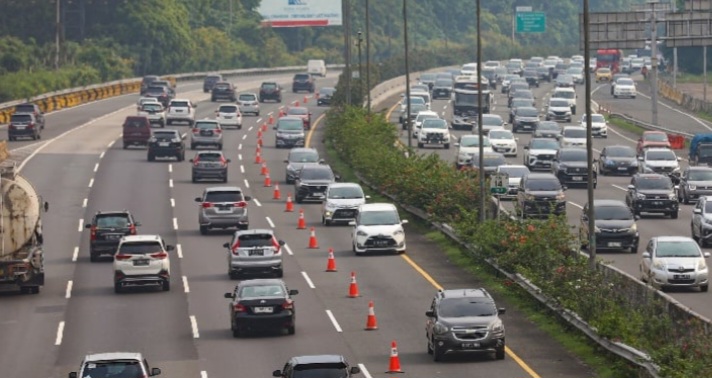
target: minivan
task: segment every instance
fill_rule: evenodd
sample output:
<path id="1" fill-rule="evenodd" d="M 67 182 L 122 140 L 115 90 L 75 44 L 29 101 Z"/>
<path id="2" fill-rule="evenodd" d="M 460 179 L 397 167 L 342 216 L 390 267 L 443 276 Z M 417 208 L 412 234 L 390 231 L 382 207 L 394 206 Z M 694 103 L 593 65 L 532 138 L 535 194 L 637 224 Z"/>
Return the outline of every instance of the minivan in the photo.
<path id="1" fill-rule="evenodd" d="M 309 60 L 307 64 L 307 70 L 309 74 L 313 75 L 317 75 L 323 77 L 327 76 L 326 75 L 326 68 L 325 61 L 323 60 Z"/>
<path id="2" fill-rule="evenodd" d="M 151 136 L 151 125 L 147 116 L 128 116 L 123 123 L 123 148 L 127 149 L 130 145 L 147 146 L 148 142 Z"/>

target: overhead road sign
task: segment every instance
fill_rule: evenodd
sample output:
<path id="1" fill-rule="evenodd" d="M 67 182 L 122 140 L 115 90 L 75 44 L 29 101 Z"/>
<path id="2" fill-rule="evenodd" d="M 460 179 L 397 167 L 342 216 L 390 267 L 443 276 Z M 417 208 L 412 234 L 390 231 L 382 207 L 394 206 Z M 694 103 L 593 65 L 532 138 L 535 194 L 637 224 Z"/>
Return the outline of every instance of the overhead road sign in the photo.
<path id="1" fill-rule="evenodd" d="M 712 46 L 712 13 L 708 12 L 696 11 L 694 12 L 671 13 L 667 14 L 664 22 L 667 32 L 667 36 L 660 39 L 664 40 L 667 47 L 671 47 Z"/>
<path id="2" fill-rule="evenodd" d="M 534 9 L 530 6 L 516 6 L 515 10 L 516 10 L 517 13 L 524 12 L 532 12 L 533 10 Z"/>
<path id="3" fill-rule="evenodd" d="M 261 0 L 258 12 L 263 18 L 262 24 L 266 26 L 276 27 L 295 27 L 318 26 L 331 26 L 342 25 L 342 0 Z"/>
<path id="4" fill-rule="evenodd" d="M 521 33 L 541 33 L 545 32 L 546 28 L 546 14 L 543 12 L 517 12 L 516 15 L 516 32 Z"/>
<path id="5" fill-rule="evenodd" d="M 601 12 L 601 13 L 589 13 L 589 49 L 630 49 L 645 48 L 645 41 L 649 39 L 649 24 L 646 12 Z M 579 14 L 580 36 L 580 48 L 584 48 L 584 41 L 583 14 Z"/>

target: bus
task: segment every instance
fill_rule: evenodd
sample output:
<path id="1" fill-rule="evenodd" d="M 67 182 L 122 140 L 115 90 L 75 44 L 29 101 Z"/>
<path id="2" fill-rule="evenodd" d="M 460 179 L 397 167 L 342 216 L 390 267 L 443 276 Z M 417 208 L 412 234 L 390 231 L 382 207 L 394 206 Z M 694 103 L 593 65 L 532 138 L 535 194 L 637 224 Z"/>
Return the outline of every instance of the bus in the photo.
<path id="1" fill-rule="evenodd" d="M 616 49 L 598 49 L 596 55 L 596 69 L 604 67 L 610 68 L 613 73 L 618 73 L 620 70 L 620 65 L 623 58 L 623 54 L 622 50 Z"/>

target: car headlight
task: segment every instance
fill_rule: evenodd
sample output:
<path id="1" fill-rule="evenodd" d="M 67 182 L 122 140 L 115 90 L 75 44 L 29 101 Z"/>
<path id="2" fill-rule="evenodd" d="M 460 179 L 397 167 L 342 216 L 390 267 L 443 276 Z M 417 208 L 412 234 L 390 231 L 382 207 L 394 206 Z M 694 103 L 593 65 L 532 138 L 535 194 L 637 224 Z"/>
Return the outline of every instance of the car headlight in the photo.
<path id="1" fill-rule="evenodd" d="M 559 192 L 556 197 L 556 198 L 558 201 L 562 201 L 565 200 L 565 193 L 563 192 Z"/>
<path id="2" fill-rule="evenodd" d="M 652 264 L 652 268 L 658 270 L 664 270 L 665 268 L 665 263 L 661 261 L 656 261 Z"/>
<path id="3" fill-rule="evenodd" d="M 668 196 L 669 199 L 673 200 L 677 198 L 677 195 L 674 193 L 669 193 Z"/>
<path id="4" fill-rule="evenodd" d="M 643 194 L 636 194 L 636 198 L 639 200 L 645 200 L 646 198 L 647 197 Z"/>
<path id="5" fill-rule="evenodd" d="M 600 233 L 601 231 L 601 230 L 598 226 L 594 226 L 594 232 L 596 233 Z"/>
<path id="6" fill-rule="evenodd" d="M 697 269 L 698 271 L 702 271 L 707 270 L 707 266 L 705 261 L 704 259 L 700 259 L 698 260 Z"/>
<path id="7" fill-rule="evenodd" d="M 633 233 L 637 232 L 637 225 L 636 223 L 632 223 L 634 224 L 629 228 L 629 232 Z"/>
<path id="8" fill-rule="evenodd" d="M 696 185 L 688 184 L 688 189 L 691 190 L 696 190 Z"/>
<path id="9" fill-rule="evenodd" d="M 535 196 L 531 194 L 527 194 L 529 193 L 525 194 L 525 200 L 530 201 L 531 201 L 535 200 Z"/>
<path id="10" fill-rule="evenodd" d="M 437 335 L 442 335 L 448 332 L 449 331 L 449 327 L 446 326 L 439 322 L 435 324 L 433 328 L 433 333 Z"/>
<path id="11" fill-rule="evenodd" d="M 363 237 L 367 237 L 368 235 L 369 234 L 361 230 L 358 230 L 356 234 L 358 236 Z"/>
<path id="12" fill-rule="evenodd" d="M 404 231 L 401 229 L 397 230 L 393 233 L 394 238 L 395 237 L 402 236 L 404 235 Z"/>
<path id="13" fill-rule="evenodd" d="M 491 331 L 494 333 L 500 333 L 504 332 L 504 326 L 500 319 L 491 324 Z"/>

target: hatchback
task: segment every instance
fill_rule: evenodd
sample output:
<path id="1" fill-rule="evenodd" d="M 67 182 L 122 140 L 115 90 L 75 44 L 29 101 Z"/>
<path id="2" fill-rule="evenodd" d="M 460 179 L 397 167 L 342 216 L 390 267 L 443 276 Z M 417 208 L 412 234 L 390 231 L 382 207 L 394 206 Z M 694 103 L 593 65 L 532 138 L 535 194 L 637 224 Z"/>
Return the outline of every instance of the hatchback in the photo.
<path id="1" fill-rule="evenodd" d="M 228 164 L 232 160 L 226 159 L 221 151 L 199 151 L 191 161 L 192 165 L 191 175 L 193 183 L 203 179 L 216 179 L 226 183 L 228 179 Z"/>
<path id="2" fill-rule="evenodd" d="M 409 221 L 400 219 L 397 208 L 393 204 L 385 203 L 374 203 L 359 205 L 357 219 L 348 223 L 353 227 L 352 232 L 352 250 L 356 255 L 363 254 L 370 251 L 394 251 L 397 253 L 405 253 L 406 249 L 406 242 L 405 233 L 402 225 Z"/>
<path id="3" fill-rule="evenodd" d="M 281 249 L 285 242 L 277 239 L 271 229 L 250 229 L 250 230 L 236 231 L 233 236 L 231 242 L 222 245 L 228 250 L 228 275 L 234 279 L 238 278 L 240 274 L 247 273 L 260 273 L 282 277 L 283 275 L 282 256 Z"/>
<path id="4" fill-rule="evenodd" d="M 642 255 L 640 264 L 641 280 L 663 291 L 673 287 L 699 288 L 701 292 L 707 292 L 709 287 L 708 269 L 705 259 L 711 256 L 709 252 L 703 252 L 695 241 L 689 237 L 679 236 L 658 236 L 651 239 Z"/>
<path id="5" fill-rule="evenodd" d="M 196 122 L 192 130 L 190 147 L 193 151 L 199 146 L 215 146 L 218 150 L 222 150 L 223 144 L 223 138 L 222 129 L 218 121 L 212 120 L 202 120 Z"/>
<path id="6" fill-rule="evenodd" d="M 195 202 L 199 202 L 199 226 L 201 234 L 206 235 L 210 229 L 215 228 L 225 229 L 232 228 L 246 229 L 249 227 L 248 208 L 248 203 L 252 198 L 249 196 L 245 196 L 239 187 L 222 186 L 224 187 L 210 187 L 205 189 L 200 197 L 195 197 Z"/>
<path id="7" fill-rule="evenodd" d="M 216 119 L 222 128 L 225 128 L 229 126 L 238 129 L 242 129 L 242 115 L 240 109 L 238 105 L 229 104 L 225 104 L 220 106 L 216 111 Z"/>

